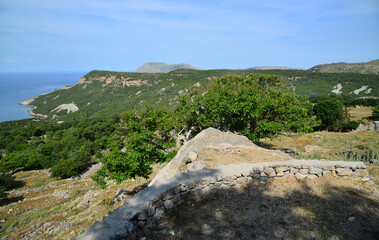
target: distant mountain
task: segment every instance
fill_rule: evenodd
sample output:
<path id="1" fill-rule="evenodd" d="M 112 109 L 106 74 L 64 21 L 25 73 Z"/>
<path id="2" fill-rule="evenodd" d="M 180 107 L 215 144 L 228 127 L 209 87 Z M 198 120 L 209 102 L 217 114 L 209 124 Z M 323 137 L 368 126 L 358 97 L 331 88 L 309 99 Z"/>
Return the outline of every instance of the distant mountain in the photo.
<path id="1" fill-rule="evenodd" d="M 248 68 L 250 69 L 265 70 L 304 70 L 300 68 L 291 68 L 284 66 L 260 66 L 256 67 Z"/>
<path id="2" fill-rule="evenodd" d="M 136 69 L 134 72 L 154 73 L 166 73 L 175 70 L 185 68 L 194 69 L 198 69 L 190 65 L 184 63 L 176 64 L 171 64 L 171 65 L 161 62 L 147 62 L 149 63 L 145 63 Z"/>
<path id="3" fill-rule="evenodd" d="M 334 73 L 344 73 L 351 72 L 365 74 L 379 74 L 379 59 L 368 62 L 358 63 L 344 63 L 346 62 L 337 63 L 325 64 L 317 65 L 309 69 L 308 71 L 313 72 Z"/>

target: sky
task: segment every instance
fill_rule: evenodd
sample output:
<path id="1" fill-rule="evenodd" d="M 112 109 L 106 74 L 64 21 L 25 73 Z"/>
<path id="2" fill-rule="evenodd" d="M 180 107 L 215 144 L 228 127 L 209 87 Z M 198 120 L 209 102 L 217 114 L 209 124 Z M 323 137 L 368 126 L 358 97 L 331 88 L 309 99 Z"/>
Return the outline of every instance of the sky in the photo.
<path id="1" fill-rule="evenodd" d="M 259 66 L 284 66 L 308 69 L 314 65 L 335 62 L 364 62 L 379 58 L 379 0 L 269 0 L 265 1 L 247 0 L 177 0 L 173 1 L 163 0 L 0 0 L 0 72 L 26 72 L 89 71 L 95 69 L 118 71 L 133 71 L 139 66 L 146 62 L 187 63 L 200 69 L 243 68 Z"/>

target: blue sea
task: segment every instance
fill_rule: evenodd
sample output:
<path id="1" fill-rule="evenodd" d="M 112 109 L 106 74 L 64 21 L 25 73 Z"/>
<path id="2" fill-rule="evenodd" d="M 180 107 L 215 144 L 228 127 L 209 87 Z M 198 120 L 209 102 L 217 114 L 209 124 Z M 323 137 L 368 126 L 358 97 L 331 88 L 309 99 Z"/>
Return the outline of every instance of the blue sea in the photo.
<path id="1" fill-rule="evenodd" d="M 55 89 L 59 89 L 65 86 L 75 84 L 80 78 L 86 74 L 86 72 L 69 72 L 65 73 L 59 72 L 61 73 L 0 73 L 0 122 L 6 121 L 17 120 L 28 118 L 31 118 L 28 112 L 31 108 L 24 106 L 18 104 L 21 102 L 40 94 L 52 92 Z"/>

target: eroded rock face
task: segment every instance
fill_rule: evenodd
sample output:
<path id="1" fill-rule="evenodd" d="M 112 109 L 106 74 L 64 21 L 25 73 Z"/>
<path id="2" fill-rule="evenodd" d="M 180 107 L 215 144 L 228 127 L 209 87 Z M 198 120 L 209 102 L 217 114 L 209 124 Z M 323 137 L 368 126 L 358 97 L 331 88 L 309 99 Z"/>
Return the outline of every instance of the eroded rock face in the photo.
<path id="1" fill-rule="evenodd" d="M 212 168 L 222 164 L 231 164 L 243 162 L 249 163 L 256 162 L 285 161 L 293 158 L 282 152 L 273 150 L 269 150 L 259 147 L 251 142 L 249 139 L 243 136 L 229 132 L 223 132 L 214 128 L 208 128 L 200 133 L 194 138 L 184 144 L 177 154 L 164 169 L 163 168 L 148 186 L 152 186 L 158 182 L 162 183 L 170 179 L 182 170 L 188 169 L 197 170 L 206 167 Z"/>

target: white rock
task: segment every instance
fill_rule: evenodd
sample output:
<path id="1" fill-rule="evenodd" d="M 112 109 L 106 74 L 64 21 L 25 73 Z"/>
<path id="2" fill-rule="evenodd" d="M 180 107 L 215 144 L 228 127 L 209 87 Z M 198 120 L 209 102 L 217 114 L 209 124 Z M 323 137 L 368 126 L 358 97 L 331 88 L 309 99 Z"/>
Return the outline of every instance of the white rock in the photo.
<path id="1" fill-rule="evenodd" d="M 363 183 L 364 182 L 366 182 L 370 181 L 370 178 L 369 177 L 366 177 L 362 178 Z"/>

